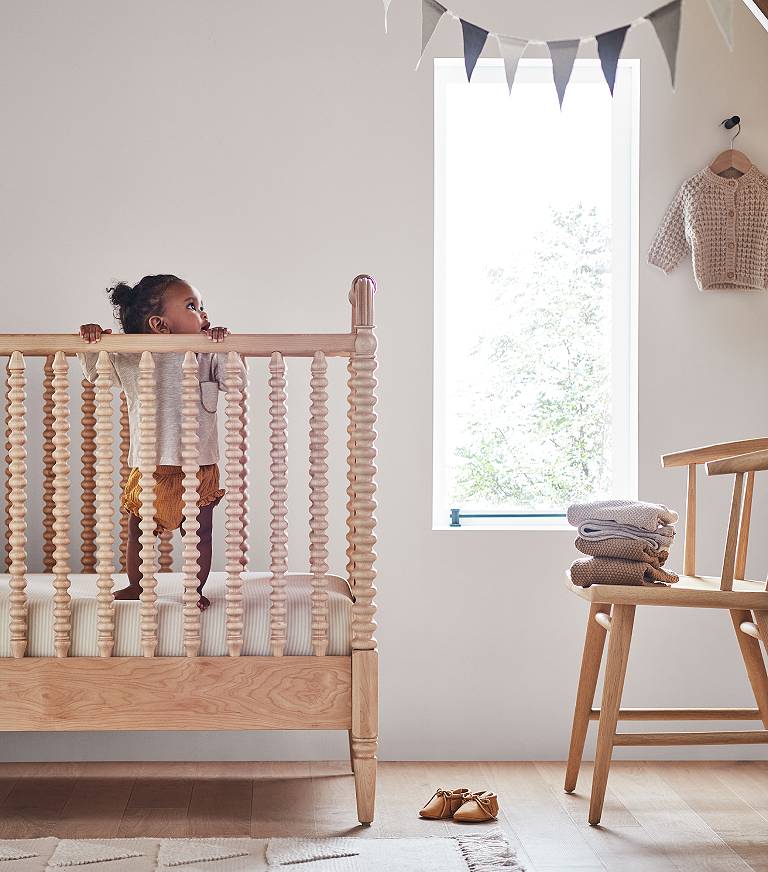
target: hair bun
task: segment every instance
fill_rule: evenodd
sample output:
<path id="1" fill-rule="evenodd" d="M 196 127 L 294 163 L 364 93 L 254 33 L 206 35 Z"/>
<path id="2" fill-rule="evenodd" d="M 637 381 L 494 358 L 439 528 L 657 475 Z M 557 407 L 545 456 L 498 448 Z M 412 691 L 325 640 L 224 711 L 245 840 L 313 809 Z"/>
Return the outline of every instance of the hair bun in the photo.
<path id="1" fill-rule="evenodd" d="M 130 302 L 134 295 L 136 289 L 124 282 L 120 282 L 107 289 L 107 293 L 111 303 L 114 307 L 119 308 L 123 307 Z"/>

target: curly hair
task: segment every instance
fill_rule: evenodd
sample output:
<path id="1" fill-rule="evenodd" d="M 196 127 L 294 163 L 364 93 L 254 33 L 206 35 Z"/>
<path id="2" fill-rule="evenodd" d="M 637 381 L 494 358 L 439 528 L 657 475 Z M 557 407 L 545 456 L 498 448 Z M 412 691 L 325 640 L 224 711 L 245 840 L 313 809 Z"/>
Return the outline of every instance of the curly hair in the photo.
<path id="1" fill-rule="evenodd" d="M 124 333 L 145 333 L 150 332 L 148 324 L 149 318 L 154 315 L 161 315 L 163 311 L 163 299 L 166 291 L 170 286 L 184 282 L 179 277 L 169 274 L 145 276 L 134 286 L 121 282 L 107 289 L 108 296 Z"/>

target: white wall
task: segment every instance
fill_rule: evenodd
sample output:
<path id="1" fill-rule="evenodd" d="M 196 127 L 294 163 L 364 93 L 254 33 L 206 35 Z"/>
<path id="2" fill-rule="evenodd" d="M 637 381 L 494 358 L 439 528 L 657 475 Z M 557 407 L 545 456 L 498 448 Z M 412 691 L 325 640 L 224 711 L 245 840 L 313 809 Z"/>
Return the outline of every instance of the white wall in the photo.
<path id="1" fill-rule="evenodd" d="M 176 270 L 203 290 L 215 320 L 248 331 L 336 330 L 348 324 L 347 283 L 360 270 L 377 276 L 380 349 L 380 642 L 382 661 L 381 758 L 561 758 L 565 756 L 586 608 L 563 588 L 562 573 L 574 555 L 566 532 L 431 531 L 432 240 L 432 64 L 413 72 L 419 45 L 418 1 L 394 0 L 385 38 L 380 0 L 292 4 L 245 0 L 136 0 L 129 4 L 108 0 L 5 0 L 0 38 L 0 203 L 4 331 L 69 331 L 85 320 L 109 318 L 101 290 L 110 280 Z M 659 453 L 707 442 L 768 433 L 766 394 L 768 299 L 764 294 L 698 293 L 686 266 L 667 279 L 642 263 L 640 270 L 640 496 L 682 507 L 685 476 L 658 468 Z M 737 111 L 746 121 L 739 145 L 768 168 L 768 118 L 765 111 L 768 35 L 739 3 L 736 8 L 736 52 L 729 55 L 703 0 L 685 5 L 676 94 L 650 25 L 632 30 L 624 54 L 642 58 L 640 247 L 643 253 L 678 183 L 708 162 L 727 140 L 716 124 Z M 727 615 L 661 610 L 639 615 L 625 698 L 629 705 L 749 705 L 749 694 Z M 1 759 L 243 759 L 341 757 L 347 745 L 343 735 L 148 734 L 6 735 L 0 743 Z M 504 31 L 558 38 L 609 29 L 658 5 L 658 0 L 613 3 L 540 0 L 526 11 L 503 0 L 453 0 L 456 11 Z M 726 482 L 702 483 L 701 551 L 704 563 L 716 571 L 727 507 Z M 453 57 L 461 51 L 458 27 L 444 21 L 430 50 Z M 757 506 L 752 572 L 766 572 L 765 509 Z M 256 550 L 263 549 L 263 472 L 255 475 Z M 725 756 L 760 754 L 750 748 L 722 750 Z M 333 513 L 343 519 L 342 480 Z"/>

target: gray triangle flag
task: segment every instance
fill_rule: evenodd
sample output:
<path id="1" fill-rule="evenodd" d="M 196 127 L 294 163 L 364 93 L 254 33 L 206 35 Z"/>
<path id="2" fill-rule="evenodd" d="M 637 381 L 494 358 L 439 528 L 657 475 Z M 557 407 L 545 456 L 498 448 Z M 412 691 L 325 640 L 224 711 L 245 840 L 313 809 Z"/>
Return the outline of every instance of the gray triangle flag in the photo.
<path id="1" fill-rule="evenodd" d="M 626 25 L 619 28 L 600 34 L 596 35 L 598 54 L 606 81 L 612 95 L 614 90 L 617 66 L 626 35 L 630 25 Z"/>
<path id="2" fill-rule="evenodd" d="M 468 81 L 471 81 L 471 77 L 479 57 L 485 45 L 488 35 L 488 31 L 481 28 L 460 18 L 463 34 L 465 66 Z"/>
<path id="3" fill-rule="evenodd" d="M 674 0 L 650 13 L 645 17 L 652 23 L 667 60 L 674 89 L 676 79 L 676 67 L 680 30 L 682 0 Z"/>
<path id="4" fill-rule="evenodd" d="M 733 16 L 734 0 L 708 0 L 710 8 L 729 48 L 732 52 L 734 47 L 733 36 Z"/>
<path id="5" fill-rule="evenodd" d="M 448 10 L 436 0 L 422 0 L 422 49 L 417 66 L 417 70 L 423 56 L 424 51 L 432 36 L 441 18 Z"/>
<path id="6" fill-rule="evenodd" d="M 553 75 L 561 109 L 568 83 L 570 79 L 573 67 L 580 44 L 580 39 L 571 39 L 569 40 L 551 41 L 547 42 L 552 61 Z"/>
<path id="7" fill-rule="evenodd" d="M 384 17 L 385 33 L 389 32 L 388 31 L 388 15 L 389 7 L 391 3 L 391 0 L 383 0 L 384 10 Z"/>
<path id="8" fill-rule="evenodd" d="M 528 44 L 527 40 L 496 34 L 496 39 L 498 43 L 499 51 L 504 61 L 506 78 L 509 90 L 511 92 L 519 62 Z"/>

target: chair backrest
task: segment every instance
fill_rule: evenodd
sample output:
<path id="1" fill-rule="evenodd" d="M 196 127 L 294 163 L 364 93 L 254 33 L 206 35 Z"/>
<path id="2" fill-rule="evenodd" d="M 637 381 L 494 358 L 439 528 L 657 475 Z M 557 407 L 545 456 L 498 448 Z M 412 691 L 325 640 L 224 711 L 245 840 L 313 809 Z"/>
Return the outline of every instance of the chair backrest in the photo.
<path id="1" fill-rule="evenodd" d="M 753 497 L 755 472 L 768 467 L 768 437 L 757 438 L 712 445 L 664 455 L 661 459 L 663 468 L 686 466 L 688 470 L 688 478 L 684 535 L 684 575 L 696 576 L 697 484 L 697 467 L 705 463 L 708 475 L 735 474 L 720 586 L 722 590 L 731 590 L 735 579 L 744 579 L 745 575 Z"/>

